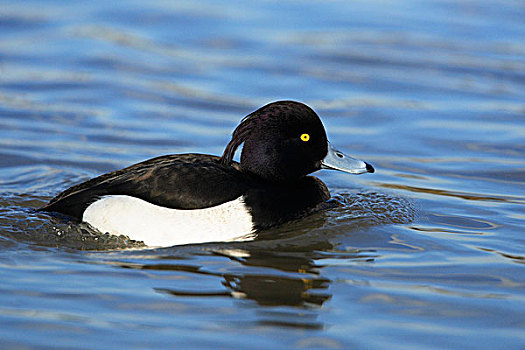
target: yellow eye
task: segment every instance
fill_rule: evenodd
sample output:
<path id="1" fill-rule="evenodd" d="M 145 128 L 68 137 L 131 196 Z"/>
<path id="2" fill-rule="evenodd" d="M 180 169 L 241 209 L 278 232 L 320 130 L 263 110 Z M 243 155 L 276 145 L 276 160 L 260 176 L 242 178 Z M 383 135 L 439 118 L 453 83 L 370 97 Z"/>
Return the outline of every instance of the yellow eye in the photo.
<path id="1" fill-rule="evenodd" d="M 310 137 L 310 135 L 306 133 L 305 133 L 301 135 L 300 138 L 301 140 L 305 142 L 309 141 Z"/>

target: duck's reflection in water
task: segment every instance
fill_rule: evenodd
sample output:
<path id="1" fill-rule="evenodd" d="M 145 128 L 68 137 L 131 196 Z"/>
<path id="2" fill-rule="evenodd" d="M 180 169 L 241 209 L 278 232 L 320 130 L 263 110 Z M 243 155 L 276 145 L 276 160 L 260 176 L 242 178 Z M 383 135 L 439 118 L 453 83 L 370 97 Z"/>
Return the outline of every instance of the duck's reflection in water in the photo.
<path id="1" fill-rule="evenodd" d="M 240 275 L 224 275 L 224 285 L 238 296 L 256 301 L 259 305 L 270 306 L 320 306 L 332 296 L 326 292 L 330 283 L 329 279 L 320 276 L 320 269 L 312 259 L 292 253 L 281 253 L 255 252 L 244 258 L 235 257 L 236 260 L 247 266 L 271 268 L 286 273 L 271 273 L 265 272 Z"/>
<path id="2" fill-rule="evenodd" d="M 222 249 L 215 253 L 229 258 L 249 268 L 249 273 L 218 273 L 196 269 L 191 272 L 197 273 L 218 276 L 226 290 L 216 291 L 184 291 L 173 288 L 155 289 L 159 292 L 166 293 L 178 297 L 230 297 L 238 301 L 240 307 L 253 308 L 256 314 L 255 324 L 267 326 L 290 327 L 306 329 L 324 329 L 324 324 L 318 321 L 319 310 L 326 301 L 330 299 L 331 295 L 328 291 L 330 280 L 321 276 L 321 267 L 316 265 L 313 259 L 305 256 L 305 252 L 252 252 L 236 249 Z M 176 270 L 189 270 L 188 266 L 170 266 Z"/>
<path id="3" fill-rule="evenodd" d="M 171 265 L 161 264 L 142 266 L 143 269 L 181 270 L 201 274 L 214 275 L 222 278 L 222 285 L 228 289 L 220 292 L 180 291 L 176 289 L 157 289 L 157 291 L 177 296 L 227 296 L 239 299 L 247 299 L 252 300 L 263 306 L 306 306 L 320 306 L 332 296 L 326 292 L 331 280 L 320 276 L 320 269 L 311 258 L 305 257 L 304 253 L 282 252 L 273 253 L 265 252 L 252 252 L 236 249 L 231 250 L 221 249 L 215 253 L 224 256 L 250 267 L 250 273 L 217 273 L 206 271 L 186 265 Z"/>

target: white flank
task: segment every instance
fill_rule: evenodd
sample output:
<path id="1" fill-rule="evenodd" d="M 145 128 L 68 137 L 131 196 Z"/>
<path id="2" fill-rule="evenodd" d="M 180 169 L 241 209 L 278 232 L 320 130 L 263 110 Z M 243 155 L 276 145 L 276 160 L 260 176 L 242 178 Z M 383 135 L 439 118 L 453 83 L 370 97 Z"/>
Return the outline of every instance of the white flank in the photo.
<path id="1" fill-rule="evenodd" d="M 164 247 L 183 244 L 237 240 L 239 241 L 250 240 L 254 238 L 254 231 L 252 218 L 242 196 L 232 201 L 213 207 L 201 209 L 185 210 L 165 208 L 134 197 L 123 195 L 113 195 L 104 197 L 88 206 L 83 215 L 83 220 L 101 232 L 119 235 L 123 234 L 134 240 L 143 241 L 147 246 Z"/>

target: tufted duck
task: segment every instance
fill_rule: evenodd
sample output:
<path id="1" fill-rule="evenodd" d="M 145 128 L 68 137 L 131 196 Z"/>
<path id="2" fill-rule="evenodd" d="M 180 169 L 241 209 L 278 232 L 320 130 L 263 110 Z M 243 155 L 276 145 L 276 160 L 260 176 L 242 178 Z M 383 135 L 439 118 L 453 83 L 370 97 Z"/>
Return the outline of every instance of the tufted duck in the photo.
<path id="1" fill-rule="evenodd" d="M 245 117 L 234 131 L 231 139 L 221 157 L 201 154 L 184 154 L 160 156 L 92 179 L 65 190 L 39 210 L 65 214 L 88 223 L 99 231 L 118 235 L 122 234 L 151 246 L 167 246 L 194 243 L 253 239 L 258 231 L 301 217 L 319 209 L 331 196 L 323 181 L 307 175 L 321 169 L 334 169 L 354 174 L 373 173 L 374 169 L 371 165 L 348 156 L 337 150 L 329 143 L 322 122 L 314 111 L 304 104 L 292 101 L 279 101 L 264 106 Z M 244 143 L 239 163 L 233 160 L 237 148 Z"/>

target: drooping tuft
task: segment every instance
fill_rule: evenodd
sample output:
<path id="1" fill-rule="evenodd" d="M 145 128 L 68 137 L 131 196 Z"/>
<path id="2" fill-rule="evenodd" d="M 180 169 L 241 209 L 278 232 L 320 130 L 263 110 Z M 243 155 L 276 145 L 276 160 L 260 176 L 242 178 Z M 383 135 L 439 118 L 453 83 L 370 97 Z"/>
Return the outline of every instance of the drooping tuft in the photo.
<path id="1" fill-rule="evenodd" d="M 247 138 L 250 134 L 253 128 L 256 123 L 253 116 L 257 112 L 254 112 L 243 118 L 240 124 L 234 131 L 232 135 L 232 139 L 230 141 L 227 145 L 219 162 L 224 165 L 231 165 L 234 155 L 237 149 Z"/>

